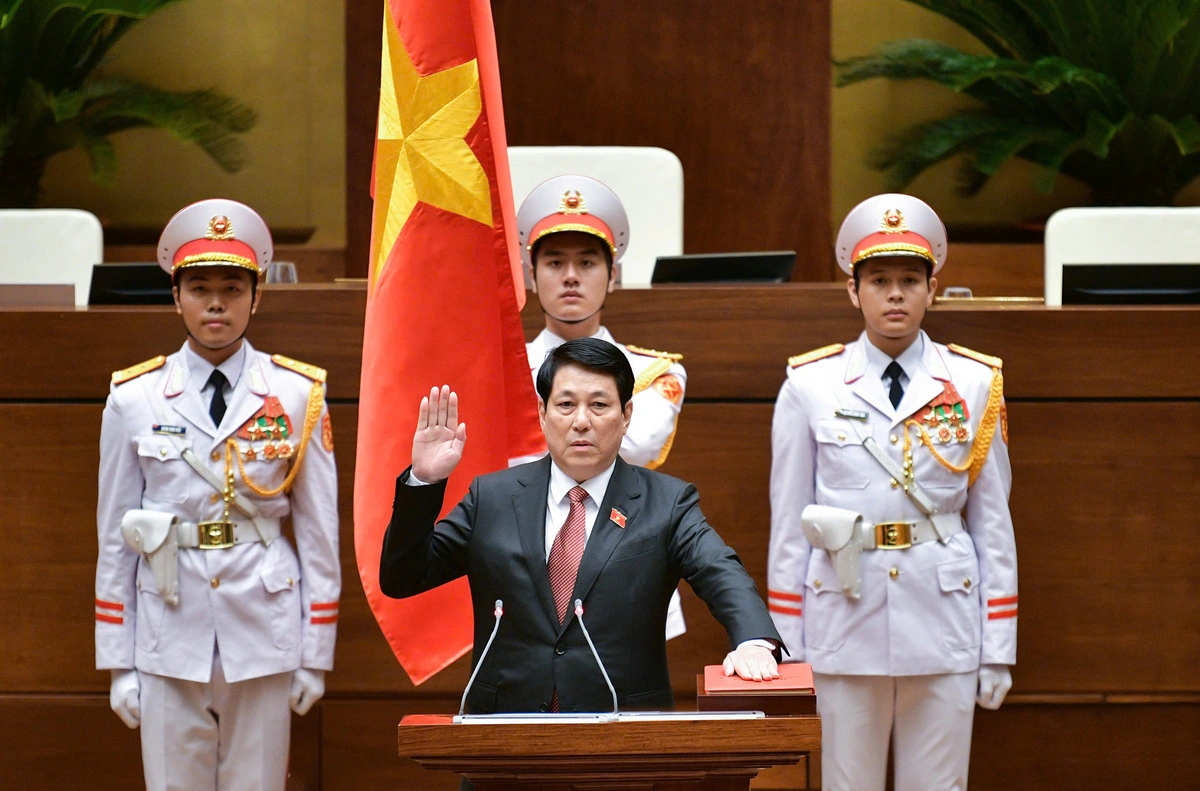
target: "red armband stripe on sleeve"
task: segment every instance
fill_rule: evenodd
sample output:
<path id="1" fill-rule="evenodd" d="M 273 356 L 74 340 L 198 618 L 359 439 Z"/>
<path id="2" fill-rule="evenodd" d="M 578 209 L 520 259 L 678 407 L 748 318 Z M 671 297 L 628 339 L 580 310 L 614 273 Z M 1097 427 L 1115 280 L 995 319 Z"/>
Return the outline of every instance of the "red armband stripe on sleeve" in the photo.
<path id="1" fill-rule="evenodd" d="M 325 611 L 338 609 L 340 603 L 336 602 L 316 603 L 312 603 L 310 606 L 310 610 L 315 611 Z"/>
<path id="2" fill-rule="evenodd" d="M 773 590 L 768 590 L 768 598 L 776 598 L 784 601 L 803 602 L 803 595 L 787 593 Z"/>
<path id="3" fill-rule="evenodd" d="M 116 624 L 123 625 L 123 617 L 117 616 L 113 616 L 102 613 L 95 613 L 95 619 L 98 621 Z"/>
<path id="4" fill-rule="evenodd" d="M 125 609 L 123 604 L 105 601 L 96 598 L 95 602 L 95 606 L 101 608 L 109 609 L 117 611 L 122 611 Z"/>
<path id="5" fill-rule="evenodd" d="M 797 607 L 796 608 L 779 605 L 772 603 L 768 603 L 768 609 L 769 611 L 787 615 L 800 616 L 802 615 L 802 609 Z"/>
<path id="6" fill-rule="evenodd" d="M 1008 610 L 993 611 L 988 614 L 988 619 L 991 620 L 1013 618 L 1017 617 L 1018 611 L 1015 607 L 1014 609 Z"/>
<path id="7" fill-rule="evenodd" d="M 309 622 L 314 625 L 319 625 L 336 623 L 338 619 L 338 615 L 334 615 L 330 616 L 312 616 Z"/>
<path id="8" fill-rule="evenodd" d="M 1018 596 L 1013 596 L 1004 598 L 988 599 L 987 606 L 992 607 L 1010 605 L 1015 605 L 1018 601 Z"/>

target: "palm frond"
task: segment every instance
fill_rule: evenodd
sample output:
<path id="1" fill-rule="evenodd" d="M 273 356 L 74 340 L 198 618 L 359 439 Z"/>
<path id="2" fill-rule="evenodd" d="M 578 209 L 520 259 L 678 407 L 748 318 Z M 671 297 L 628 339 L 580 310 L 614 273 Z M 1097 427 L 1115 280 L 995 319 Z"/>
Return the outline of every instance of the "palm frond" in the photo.
<path id="1" fill-rule="evenodd" d="M 236 172 L 245 165 L 241 144 L 236 135 L 251 130 L 258 119 L 254 110 L 216 91 L 171 92 L 136 82 L 110 79 L 91 87 L 99 98 L 90 101 L 79 117 L 79 126 L 87 135 L 103 137 L 124 130 L 145 126 L 160 128 L 182 141 L 198 145 L 221 167 L 228 172 Z"/>

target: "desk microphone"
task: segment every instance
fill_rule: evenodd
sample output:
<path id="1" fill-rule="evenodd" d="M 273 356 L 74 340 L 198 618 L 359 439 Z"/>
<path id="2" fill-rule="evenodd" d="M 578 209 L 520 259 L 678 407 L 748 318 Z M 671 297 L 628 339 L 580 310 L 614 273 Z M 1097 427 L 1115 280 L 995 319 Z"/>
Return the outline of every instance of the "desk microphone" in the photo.
<path id="1" fill-rule="evenodd" d="M 482 665 L 498 631 L 498 629 L 503 612 L 503 605 L 502 600 L 496 599 L 494 607 L 495 625 L 469 679 L 461 699 L 459 714 L 460 718 L 463 714 L 465 709 L 465 704 L 468 693 Z"/>
<path id="2" fill-rule="evenodd" d="M 615 715 L 619 713 L 617 695 L 604 666 L 593 643 L 589 633 L 583 620 L 583 611 L 582 600 L 578 598 L 574 600 L 574 613 L 578 621 L 593 655 L 611 694 L 614 706 L 613 713 Z"/>

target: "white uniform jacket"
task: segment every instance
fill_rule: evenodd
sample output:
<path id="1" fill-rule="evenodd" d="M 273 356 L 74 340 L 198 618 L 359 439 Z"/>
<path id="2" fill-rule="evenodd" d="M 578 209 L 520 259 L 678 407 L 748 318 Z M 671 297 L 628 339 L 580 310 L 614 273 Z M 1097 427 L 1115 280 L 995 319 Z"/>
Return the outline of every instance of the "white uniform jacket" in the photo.
<path id="1" fill-rule="evenodd" d="M 610 342 L 623 351 L 630 363 L 636 382 L 632 401 L 634 408 L 630 425 L 621 445 L 620 456 L 628 463 L 653 470 L 665 462 L 673 441 L 686 387 L 686 372 L 675 355 L 643 351 L 617 343 L 609 331 L 603 325 L 593 337 Z M 533 341 L 527 344 L 527 353 L 535 386 L 537 373 L 548 352 L 565 342 L 545 328 Z"/>
<path id="2" fill-rule="evenodd" d="M 861 599 L 855 603 L 842 593 L 827 552 L 811 548 L 801 529 L 801 512 L 812 503 L 858 511 L 866 524 L 921 520 L 924 515 L 863 446 L 863 438 L 871 436 L 899 466 L 903 464 L 905 421 L 938 416 L 928 405 L 942 401 L 942 416 L 950 417 L 960 402 L 965 434 L 946 422 L 936 450 L 958 467 L 968 458 L 987 404 L 993 372 L 987 365 L 932 342 L 922 331 L 920 358 L 897 410 L 892 407 L 880 372 L 869 366 L 865 334 L 841 352 L 791 366 L 777 400 L 772 426 L 771 527 L 768 576 L 769 608 L 794 661 L 809 661 L 818 674 L 898 676 L 968 672 L 982 664 L 1015 664 L 1017 583 L 1015 542 L 1008 504 L 1011 481 L 1005 412 L 1002 406 L 989 453 L 973 485 L 968 488 L 968 474 L 948 471 L 919 440 L 916 427 L 910 427 L 915 479 L 942 513 L 961 512 L 967 528 L 943 544 L 935 540 L 905 549 L 878 549 L 862 553 Z"/>
<path id="3" fill-rule="evenodd" d="M 168 511 L 187 523 L 222 519 L 224 508 L 217 491 L 188 465 L 158 423 L 149 400 L 154 398 L 181 440 L 224 481 L 226 439 L 263 415 L 286 413 L 292 448 L 299 444 L 313 380 L 279 365 L 247 344 L 242 371 L 233 387 L 221 426 L 215 430 L 200 392 L 203 382 L 193 382 L 183 350 L 168 357 L 162 367 L 112 387 L 103 415 L 100 450 L 98 520 L 99 555 L 96 578 L 96 668 L 125 668 L 197 682 L 209 682 L 216 642 L 226 679 L 232 682 L 304 668 L 332 669 L 340 588 L 336 470 L 325 403 L 291 491 L 266 498 L 251 493 L 234 464 L 237 490 L 256 504 L 262 517 L 279 518 L 290 515 L 300 558 L 283 535 L 269 544 L 247 543 L 224 549 L 178 549 L 179 602 L 171 606 L 161 597 L 148 564 L 125 544 L 119 525 L 128 509 Z M 281 485 L 294 459 L 266 458 L 266 442 L 237 439 L 247 476 L 263 490 Z M 249 522 L 240 511 L 231 509 L 230 520 Z"/>

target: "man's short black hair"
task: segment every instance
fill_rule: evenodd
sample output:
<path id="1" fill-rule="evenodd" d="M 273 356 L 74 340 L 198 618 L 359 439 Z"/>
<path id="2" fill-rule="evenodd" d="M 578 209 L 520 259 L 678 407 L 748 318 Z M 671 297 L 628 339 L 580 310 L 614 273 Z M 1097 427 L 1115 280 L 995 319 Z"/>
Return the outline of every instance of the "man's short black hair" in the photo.
<path id="1" fill-rule="evenodd" d="M 932 278 L 933 264 L 922 256 L 921 260 L 924 265 L 927 283 Z M 853 276 L 856 292 L 861 285 L 861 274 L 858 264 L 853 267 Z M 872 260 L 868 258 L 858 263 L 862 264 Z"/>
<path id="2" fill-rule="evenodd" d="M 632 397 L 635 378 L 629 362 L 624 353 L 615 345 L 607 341 L 595 338 L 582 338 L 565 342 L 548 353 L 537 374 L 536 383 L 537 393 L 544 403 L 549 404 L 554 379 L 559 369 L 568 365 L 575 365 L 593 372 L 610 376 L 614 379 L 622 410 Z"/>
<path id="3" fill-rule="evenodd" d="M 538 253 L 544 243 L 555 234 L 546 234 L 535 242 L 531 249 L 530 254 L 531 268 L 536 275 L 537 259 Z M 601 249 L 605 257 L 606 267 L 611 278 L 613 267 L 613 258 L 612 253 L 606 242 L 598 237 L 595 237 L 599 243 Z"/>

